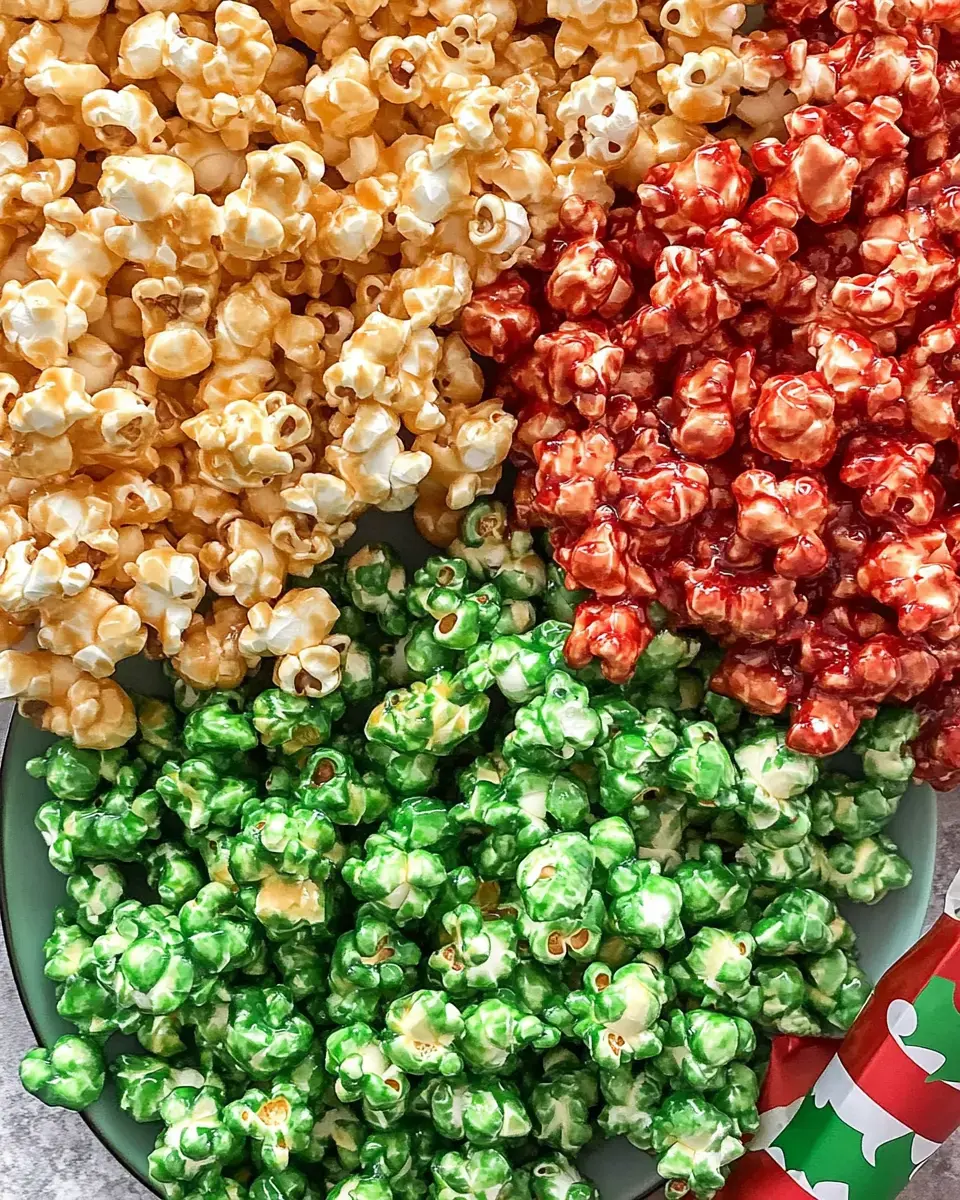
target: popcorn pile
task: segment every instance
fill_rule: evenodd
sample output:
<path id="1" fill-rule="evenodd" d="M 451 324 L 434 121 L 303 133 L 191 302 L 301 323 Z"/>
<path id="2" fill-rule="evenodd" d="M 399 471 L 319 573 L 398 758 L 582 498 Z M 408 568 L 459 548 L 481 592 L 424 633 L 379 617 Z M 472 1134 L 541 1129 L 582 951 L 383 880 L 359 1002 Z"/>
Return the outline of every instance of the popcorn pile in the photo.
<path id="1" fill-rule="evenodd" d="M 786 746 L 783 728 L 704 688 L 713 666 L 696 642 L 662 629 L 648 645 L 628 686 L 609 683 L 595 667 L 572 673 L 562 661 L 572 598 L 523 533 L 506 533 L 502 507 L 481 503 L 469 511 L 452 557 L 432 557 L 409 581 L 387 546 L 370 546 L 326 572 L 335 633 L 353 646 L 337 688 L 317 698 L 257 687 L 199 692 L 178 680 L 174 702 L 138 697 L 136 729 L 126 746 L 99 752 L 62 739 L 28 767 L 51 791 L 35 819 L 68 892 L 43 953 L 59 1011 L 79 1032 L 28 1053 L 20 1072 L 25 1087 L 47 1103 L 80 1109 L 97 1100 L 110 1071 L 123 1109 L 136 1121 L 160 1123 L 148 1177 L 167 1200 L 598 1200 L 571 1160 L 594 1138 L 621 1135 L 655 1155 L 674 1196 L 711 1197 L 757 1124 L 758 1079 L 772 1034 L 845 1031 L 870 991 L 837 900 L 873 903 L 910 881 L 911 870 L 883 831 L 910 782 L 915 716 L 888 708 L 860 729 L 861 781 L 831 772 Z M 144 1052 L 105 1061 L 104 1046 L 115 1031 L 137 1037 Z M 144 863 L 153 904 L 129 897 L 130 865 Z"/>
<path id="2" fill-rule="evenodd" d="M 589 200 L 570 198 L 534 269 L 512 271 L 474 294 L 461 323 L 468 345 L 501 363 L 496 391 L 519 421 L 514 450 L 521 470 L 515 501 L 522 521 L 549 526 L 553 550 L 571 585 L 596 594 L 580 607 L 566 655 L 574 668 L 598 658 L 611 681 L 627 680 L 665 608 L 675 627 L 700 626 L 728 648 L 711 686 L 764 715 L 791 710 L 790 747 L 821 756 L 840 750 L 884 700 L 916 705 L 926 721 L 917 751 L 920 775 L 947 789 L 960 782 L 960 705 L 951 681 L 960 661 L 957 350 L 960 339 L 960 247 L 956 197 L 960 157 L 947 157 L 954 147 L 956 68 L 949 34 L 958 6 L 840 1 L 830 15 L 843 36 L 828 47 L 824 3 L 816 3 L 779 6 L 782 19 L 814 22 L 816 43 L 774 32 L 752 35 L 758 65 L 781 82 L 794 78 L 798 61 L 817 76 L 819 104 L 796 107 L 786 115 L 787 140 L 756 140 L 748 163 L 732 138 L 697 148 L 682 162 L 654 167 L 631 206 L 606 212 Z"/>

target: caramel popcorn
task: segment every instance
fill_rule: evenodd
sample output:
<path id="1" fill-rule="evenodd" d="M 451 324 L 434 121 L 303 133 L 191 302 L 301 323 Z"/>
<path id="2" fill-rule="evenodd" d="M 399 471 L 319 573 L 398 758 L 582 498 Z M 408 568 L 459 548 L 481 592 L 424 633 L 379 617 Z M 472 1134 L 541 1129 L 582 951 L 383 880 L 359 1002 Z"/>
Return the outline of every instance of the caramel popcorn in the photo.
<path id="1" fill-rule="evenodd" d="M 196 689 L 236 686 L 257 658 L 273 655 L 278 686 L 312 696 L 334 687 L 344 647 L 314 628 L 292 649 L 254 649 L 285 613 L 285 590 L 344 545 L 366 507 L 407 510 L 436 544 L 450 542 L 462 508 L 496 488 L 517 423 L 498 398 L 484 399 L 484 376 L 460 328 L 475 291 L 551 252 L 551 231 L 570 196 L 610 206 L 618 188 L 634 189 L 652 167 L 678 161 L 711 135 L 703 122 L 734 120 L 752 137 L 831 85 L 832 70 L 823 53 L 788 53 L 773 35 L 740 35 L 744 6 L 715 0 L 667 0 L 660 14 L 634 0 L 552 0 L 525 8 L 507 0 L 405 4 L 396 0 L 285 0 L 266 10 L 232 0 L 170 0 L 112 12 L 102 0 L 32 0 L 6 9 L 0 46 L 7 82 L 0 135 L 0 646 L 14 646 L 34 626 L 48 685 L 37 713 L 48 728 L 77 729 L 92 743 L 116 737 L 128 712 L 106 681 L 118 660 L 142 652 L 165 656 Z M 554 289 L 561 292 L 609 263 L 564 260 Z M 10 660 L 10 694 L 30 691 L 23 661 Z"/>
<path id="2" fill-rule="evenodd" d="M 335 689 L 340 680 L 340 650 L 328 640 L 340 612 L 323 588 L 305 588 L 290 591 L 273 606 L 265 602 L 255 605 L 247 612 L 247 624 L 239 636 L 239 650 L 253 670 L 264 656 L 277 658 L 273 674 L 274 682 L 284 690 L 300 695 L 322 696 Z"/>

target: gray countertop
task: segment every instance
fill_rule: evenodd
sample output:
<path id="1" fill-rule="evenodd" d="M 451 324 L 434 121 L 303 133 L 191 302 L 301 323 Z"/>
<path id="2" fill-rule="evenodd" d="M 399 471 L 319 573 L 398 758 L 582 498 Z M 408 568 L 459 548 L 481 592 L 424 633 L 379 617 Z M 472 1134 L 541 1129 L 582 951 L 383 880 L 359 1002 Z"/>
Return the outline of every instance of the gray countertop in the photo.
<path id="1" fill-rule="evenodd" d="M 45 1108 L 41 1103 L 21 1091 L 16 1070 L 23 1053 L 35 1044 L 20 1005 L 4 952 L 0 956 L 0 1183 L 0 1200 L 147 1200 L 150 1196 L 104 1148 L 77 1115 Z M 940 1200 L 944 1197 L 960 1195 L 960 1134 L 956 1136 L 922 1168 L 903 1195 L 903 1200 Z M 937 862 L 933 897 L 927 921 L 938 916 L 947 884 L 960 865 L 960 794 L 941 798 Z"/>

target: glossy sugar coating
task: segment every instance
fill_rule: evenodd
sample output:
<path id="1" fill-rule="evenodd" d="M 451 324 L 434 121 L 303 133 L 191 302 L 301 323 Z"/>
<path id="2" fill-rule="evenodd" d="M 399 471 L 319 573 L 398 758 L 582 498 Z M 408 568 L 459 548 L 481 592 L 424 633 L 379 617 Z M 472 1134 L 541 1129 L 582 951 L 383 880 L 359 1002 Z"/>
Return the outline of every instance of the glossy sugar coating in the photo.
<path id="1" fill-rule="evenodd" d="M 24 1083 L 46 1101 L 81 1107 L 100 1093 L 102 1047 L 115 1032 L 140 1041 L 112 1067 L 123 1112 L 162 1127 L 148 1165 L 152 1181 L 185 1200 L 320 1200 L 321 1178 L 350 1200 L 516 1195 L 517 1200 L 596 1200 L 572 1162 L 594 1137 L 622 1135 L 657 1155 L 662 1173 L 708 1198 L 755 1127 L 764 1037 L 846 1030 L 869 992 L 837 899 L 875 901 L 910 875 L 883 829 L 909 776 L 911 722 L 883 711 L 858 737 L 865 778 L 853 781 L 785 745 L 785 728 L 709 698 L 715 652 L 664 629 L 628 685 L 611 685 L 593 667 L 571 672 L 561 654 L 572 627 L 549 615 L 548 573 L 530 541 L 485 500 L 469 512 L 453 557 L 436 556 L 400 586 L 385 549 L 324 570 L 353 639 L 375 649 L 376 682 L 367 696 L 294 696 L 270 685 L 205 691 L 177 684 L 173 703 L 135 700 L 139 731 L 124 747 L 92 755 L 61 743 L 36 766 L 55 792 L 37 814 L 53 863 L 66 875 L 66 897 L 42 952 L 59 1013 L 79 1030 L 70 1052 L 38 1048 L 24 1065 Z M 430 629 L 473 603 L 498 619 L 461 622 L 464 645 L 444 644 Z M 411 646 L 419 622 L 419 650 L 435 643 L 445 665 L 422 679 Z M 502 630 L 509 604 L 531 605 L 533 625 Z M 142 862 L 151 904 L 130 895 L 133 862 Z"/>

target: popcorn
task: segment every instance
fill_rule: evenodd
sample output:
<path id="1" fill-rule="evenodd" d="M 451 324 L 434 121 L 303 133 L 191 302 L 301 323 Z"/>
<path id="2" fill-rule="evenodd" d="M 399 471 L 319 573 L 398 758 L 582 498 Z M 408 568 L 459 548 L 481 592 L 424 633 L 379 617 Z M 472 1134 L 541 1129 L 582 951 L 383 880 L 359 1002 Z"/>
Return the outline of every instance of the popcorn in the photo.
<path id="1" fill-rule="evenodd" d="M 124 594 L 124 602 L 136 611 L 143 623 L 156 632 L 163 654 L 170 657 L 179 652 L 183 635 L 203 594 L 198 561 L 193 555 L 182 553 L 167 545 L 144 550 L 126 570 L 134 585 Z"/>
<path id="2" fill-rule="evenodd" d="M 238 688 L 248 672 L 248 664 L 240 651 L 239 638 L 247 622 L 247 610 L 229 598 L 217 598 L 207 614 L 194 613 L 183 635 L 179 651 L 172 659 L 173 666 L 184 681 L 198 690 Z"/>
<path id="3" fill-rule="evenodd" d="M 14 280 L 5 283 L 0 294 L 0 325 L 9 347 L 31 365 L 39 369 L 66 365 L 70 344 L 80 338 L 87 330 L 88 322 L 84 310 L 63 296 L 55 284 L 45 279 L 22 284 Z"/>
<path id="4" fill-rule="evenodd" d="M 291 403 L 285 392 L 261 393 L 250 400 L 231 401 L 221 408 L 209 409 L 181 423 L 181 428 L 199 447 L 198 463 L 200 478 L 230 492 L 264 486 L 275 477 L 290 474 L 294 466 L 293 451 L 310 437 L 312 420 L 304 409 Z"/>
<path id="5" fill-rule="evenodd" d="M 116 683 L 108 679 L 97 680 L 64 658 L 46 651 L 25 653 L 10 649 L 0 651 L 0 698 L 17 698 L 19 712 L 56 736 L 71 738 L 77 746 L 103 750 L 121 746 L 136 733 L 137 723 L 132 702 Z"/>
<path id="6" fill-rule="evenodd" d="M 340 612 L 323 588 L 305 588 L 290 591 L 273 606 L 265 602 L 254 605 L 247 614 L 247 624 L 239 636 L 240 651 L 253 669 L 265 655 L 278 658 L 273 674 L 274 682 L 284 690 L 298 695 L 323 696 L 335 689 L 340 682 L 340 647 L 329 637 Z"/>
<path id="7" fill-rule="evenodd" d="M 541 333 L 533 304 L 514 306 L 515 286 L 499 277 L 550 252 L 550 232 L 570 197 L 611 205 L 617 188 L 636 188 L 652 165 L 675 162 L 711 135 L 692 110 L 697 81 L 660 89 L 654 75 L 669 60 L 730 53 L 720 81 L 698 86 L 737 113 L 741 86 L 769 110 L 779 85 L 792 102 L 840 84 L 830 55 L 786 50 L 773 35 L 736 39 L 743 8 L 715 0 L 668 0 L 656 38 L 654 17 L 632 0 L 549 0 L 545 10 L 501 0 L 401 5 L 373 0 L 284 0 L 267 14 L 235 0 L 154 0 L 118 17 L 100 0 L 21 0 L 3 21 L 3 53 L 8 79 L 0 148 L 0 646 L 34 626 L 44 652 L 83 672 L 96 707 L 114 663 L 143 649 L 166 656 L 197 689 L 237 686 L 249 667 L 238 645 L 250 610 L 279 603 L 289 576 L 306 577 L 346 542 L 365 508 L 406 509 L 437 544 L 455 536 L 458 510 L 496 487 L 518 420 L 497 400 L 487 400 L 475 351 L 490 344 L 506 360 Z M 568 257 L 558 245 L 551 297 L 605 317 L 631 300 L 615 261 L 579 231 Z M 888 281 L 918 270 L 916 305 L 944 271 L 928 233 L 877 226 L 866 244 Z M 348 648 L 329 633 L 275 657 L 278 685 L 301 695 L 324 694 Z M 940 369 L 928 356 L 905 375 L 903 405 L 927 411 L 929 428 L 945 426 L 924 384 Z M 864 451 L 847 468 L 876 502 L 910 469 L 897 460 L 884 473 Z M 551 329 L 551 381 L 569 391 L 570 346 Z M 858 291 L 837 283 L 834 305 L 866 307 Z M 597 345 L 589 359 L 602 378 L 616 347 Z M 547 429 L 551 417 L 524 415 L 523 436 Z M 559 24 L 557 36 L 527 32 L 548 16 Z M 907 123 L 924 118 L 920 96 L 904 109 Z M 64 698 L 52 719 L 62 724 L 76 719 Z M 902 74 L 900 50 L 890 42 L 882 53 Z M 857 95 L 870 89 L 861 67 Z"/>
<path id="8" fill-rule="evenodd" d="M 416 486 L 429 472 L 431 459 L 418 445 L 422 438 L 416 438 L 413 451 L 407 451 L 398 435 L 401 421 L 393 412 L 377 403 L 365 402 L 358 405 L 352 420 L 338 414 L 330 421 L 329 430 L 336 439 L 325 450 L 325 459 L 351 488 L 359 501 L 366 505 L 374 505 L 387 511 L 397 511 L 409 507 L 416 499 Z"/>
<path id="9" fill-rule="evenodd" d="M 203 543 L 198 550 L 199 562 L 207 578 L 208 587 L 217 595 L 233 597 L 242 605 L 248 608 L 264 599 L 273 599 L 281 594 L 287 571 L 287 565 L 284 557 L 272 543 L 268 530 L 250 520 L 234 519 L 228 521 L 216 540 Z"/>
<path id="10" fill-rule="evenodd" d="M 36 639 L 42 648 L 71 659 L 76 666 L 98 680 L 111 674 L 120 659 L 138 654 L 146 644 L 147 634 L 142 625 L 140 614 L 133 608 L 117 602 L 107 591 L 91 586 L 75 596 L 44 600 L 39 607 L 40 622 Z"/>
<path id="11" fill-rule="evenodd" d="M 657 72 L 657 78 L 672 113 L 685 120 L 707 123 L 723 119 L 729 111 L 731 95 L 737 92 L 742 83 L 742 67 L 735 53 L 720 46 L 709 46 L 702 51 L 685 53 L 680 64 L 669 63 Z"/>

